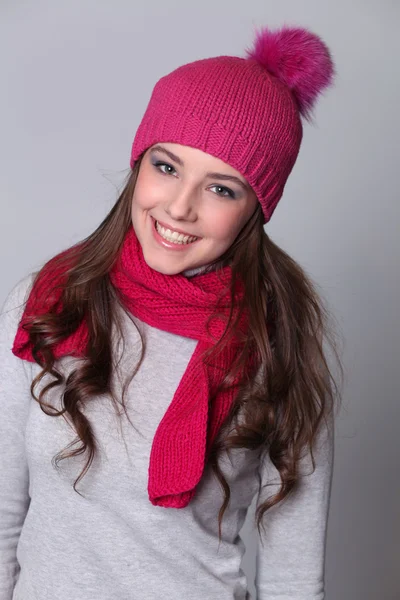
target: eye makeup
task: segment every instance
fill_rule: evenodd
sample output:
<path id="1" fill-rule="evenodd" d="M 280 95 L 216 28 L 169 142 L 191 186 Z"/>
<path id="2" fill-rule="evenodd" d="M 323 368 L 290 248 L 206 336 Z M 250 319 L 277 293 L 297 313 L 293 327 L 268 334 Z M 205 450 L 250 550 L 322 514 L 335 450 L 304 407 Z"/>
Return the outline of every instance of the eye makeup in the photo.
<path id="1" fill-rule="evenodd" d="M 174 167 L 168 163 L 160 160 L 157 160 L 155 156 L 153 156 L 151 162 L 152 166 L 153 166 L 160 172 L 165 175 L 172 174 L 167 172 L 160 169 L 161 165 L 172 169 L 176 171 Z M 217 187 L 226 192 L 226 194 L 216 194 L 222 197 L 230 197 L 234 200 L 237 196 L 234 191 L 227 187 L 218 184 L 214 184 L 216 185 L 210 187 Z"/>

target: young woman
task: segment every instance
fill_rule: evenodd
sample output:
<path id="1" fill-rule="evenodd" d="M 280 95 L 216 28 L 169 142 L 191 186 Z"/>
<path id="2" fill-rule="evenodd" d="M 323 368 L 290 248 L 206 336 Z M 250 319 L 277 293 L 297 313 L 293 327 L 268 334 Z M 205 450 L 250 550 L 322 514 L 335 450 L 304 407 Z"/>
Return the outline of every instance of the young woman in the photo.
<path id="1" fill-rule="evenodd" d="M 85 240 L 53 257 L 39 271 L 21 280 L 8 295 L 1 316 L 0 339 L 1 370 L 0 391 L 0 600 L 157 600 L 242 600 L 250 598 L 245 575 L 240 566 L 245 547 L 239 533 L 250 505 L 255 498 L 259 542 L 255 585 L 258 600 L 321 600 L 324 596 L 324 557 L 333 462 L 334 398 L 340 398 L 322 343 L 329 341 L 338 359 L 325 305 L 302 268 L 272 241 L 264 229 L 281 197 L 301 145 L 303 118 L 309 120 L 317 97 L 333 80 L 334 68 L 329 50 L 319 37 L 305 29 L 285 27 L 277 31 L 261 29 L 246 57 L 218 56 L 183 65 L 157 81 L 132 146 L 129 177 L 115 205 L 99 227 Z"/>

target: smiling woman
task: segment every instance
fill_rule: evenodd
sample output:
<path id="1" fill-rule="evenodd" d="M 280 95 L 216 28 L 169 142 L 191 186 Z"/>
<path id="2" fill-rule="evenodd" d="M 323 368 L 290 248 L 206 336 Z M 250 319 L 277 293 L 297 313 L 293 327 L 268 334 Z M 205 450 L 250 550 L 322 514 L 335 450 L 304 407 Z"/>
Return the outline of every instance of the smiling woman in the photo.
<path id="1" fill-rule="evenodd" d="M 174 143 L 165 143 L 150 148 L 146 152 L 141 163 L 132 200 L 132 223 L 142 248 L 146 263 L 158 272 L 168 275 L 181 273 L 191 269 L 208 265 L 217 261 L 230 247 L 259 205 L 256 194 L 241 178 L 240 173 L 219 159 L 198 149 Z M 216 179 L 232 181 L 232 190 L 218 184 Z M 167 156 L 179 166 L 174 167 L 160 160 L 163 154 Z"/>
<path id="2" fill-rule="evenodd" d="M 0 599 L 117 600 L 251 600 L 246 578 L 240 566 L 245 548 L 239 533 L 255 495 L 259 539 L 256 576 L 257 600 L 322 600 L 324 595 L 324 555 L 333 461 L 333 421 L 336 386 L 328 364 L 324 342 L 330 342 L 337 358 L 334 336 L 323 301 L 305 272 L 264 230 L 277 205 L 300 148 L 303 117 L 307 117 L 321 90 L 331 82 L 334 68 L 327 48 L 319 37 L 299 27 L 272 32 L 265 27 L 246 58 L 221 56 L 183 65 L 158 81 L 132 144 L 129 175 L 120 196 L 101 224 L 85 239 L 50 259 L 38 272 L 21 280 L 8 296 L 0 322 L 0 480 L 7 484 L 0 486 Z"/>

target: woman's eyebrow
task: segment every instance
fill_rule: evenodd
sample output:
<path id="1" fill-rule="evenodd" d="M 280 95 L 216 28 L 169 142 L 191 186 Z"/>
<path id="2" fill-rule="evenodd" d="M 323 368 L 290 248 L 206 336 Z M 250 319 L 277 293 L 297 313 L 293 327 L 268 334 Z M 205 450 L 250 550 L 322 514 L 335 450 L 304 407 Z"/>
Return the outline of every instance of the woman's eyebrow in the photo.
<path id="1" fill-rule="evenodd" d="M 246 192 L 250 188 L 240 179 L 238 177 L 220 173 L 216 172 L 209 172 L 205 175 L 210 178 L 217 178 L 223 180 L 229 180 L 238 183 Z M 176 155 L 172 152 L 161 146 L 158 145 L 153 147 L 151 151 L 156 151 L 164 153 L 171 159 L 181 166 L 184 166 L 184 162 Z"/>

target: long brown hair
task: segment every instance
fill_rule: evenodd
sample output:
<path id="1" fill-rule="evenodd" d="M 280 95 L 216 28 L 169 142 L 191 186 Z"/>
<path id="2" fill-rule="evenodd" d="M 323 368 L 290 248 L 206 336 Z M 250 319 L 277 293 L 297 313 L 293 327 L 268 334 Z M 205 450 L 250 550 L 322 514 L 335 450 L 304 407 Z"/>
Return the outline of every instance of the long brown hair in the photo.
<path id="1" fill-rule="evenodd" d="M 314 470 L 313 446 L 321 426 L 333 417 L 335 397 L 340 401 L 341 395 L 323 346 L 325 340 L 331 347 L 342 378 L 343 370 L 337 348 L 335 328 L 330 323 L 331 316 L 322 295 L 306 273 L 291 257 L 274 243 L 264 230 L 262 212 L 260 204 L 228 251 L 209 267 L 217 270 L 227 264 L 232 266 L 231 298 L 233 303 L 237 279 L 241 278 L 245 291 L 242 304 L 235 320 L 230 317 L 226 331 L 235 332 L 242 310 L 248 309 L 249 329 L 247 341 L 221 386 L 231 384 L 235 374 L 248 362 L 251 350 L 255 351 L 259 361 L 258 375 L 243 381 L 227 420 L 230 430 L 230 435 L 222 435 L 223 428 L 214 443 L 209 460 L 224 491 L 224 500 L 218 514 L 219 534 L 221 539 L 221 522 L 230 498 L 230 489 L 218 465 L 218 454 L 232 448 L 266 449 L 281 478 L 281 487 L 277 493 L 258 506 L 256 514 L 258 531 L 265 512 L 286 497 L 295 489 L 299 479 L 299 462 L 305 447 L 309 449 Z M 26 326 L 33 346 L 33 356 L 43 370 L 31 382 L 31 394 L 48 416 L 68 415 L 76 431 L 78 447 L 68 452 L 69 446 L 54 457 L 55 467 L 61 460 L 87 453 L 86 463 L 74 484 L 74 488 L 90 467 L 98 449 L 91 424 L 79 407 L 98 394 L 108 394 L 115 406 L 121 404 L 128 418 L 124 398 L 127 386 L 139 369 L 144 357 L 145 341 L 138 330 L 142 343 L 140 358 L 124 386 L 121 399 L 115 398 L 110 383 L 114 365 L 110 337 L 112 323 L 119 324 L 115 307 L 120 304 L 108 274 L 121 249 L 126 232 L 131 224 L 131 202 L 142 157 L 128 174 L 124 187 L 112 209 L 95 231 L 81 242 L 52 258 L 50 263 L 56 267 L 64 265 L 67 278 L 63 285 L 61 298 L 62 310 L 34 316 Z M 57 369 L 52 348 L 75 331 L 85 316 L 87 320 L 89 339 L 87 358 L 65 378 Z M 44 400 L 47 390 L 64 383 L 63 409 L 59 412 Z M 229 342 L 230 336 L 224 334 L 210 353 L 218 352 Z M 36 396 L 34 388 L 48 374 L 54 377 Z M 239 424 L 238 414 L 244 415 Z"/>

